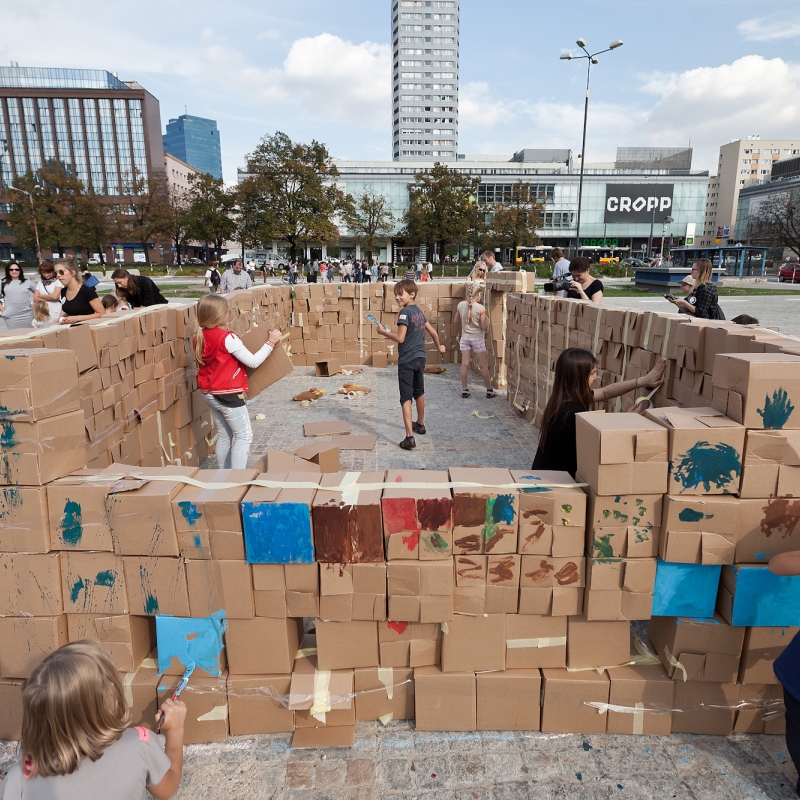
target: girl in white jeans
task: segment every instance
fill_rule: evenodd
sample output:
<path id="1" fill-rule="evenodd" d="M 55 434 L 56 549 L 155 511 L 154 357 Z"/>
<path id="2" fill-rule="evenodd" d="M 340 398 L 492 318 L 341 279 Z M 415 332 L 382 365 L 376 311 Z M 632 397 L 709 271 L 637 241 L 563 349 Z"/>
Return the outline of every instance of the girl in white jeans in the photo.
<path id="1" fill-rule="evenodd" d="M 199 329 L 194 339 L 195 355 L 199 366 L 198 385 L 210 409 L 218 430 L 216 449 L 218 467 L 222 469 L 245 469 L 253 436 L 244 394 L 248 391 L 248 381 L 245 367 L 256 368 L 262 364 L 280 341 L 280 330 L 270 330 L 268 340 L 256 354 L 251 353 L 235 334 L 223 328 L 229 320 L 229 308 L 226 298 L 218 295 L 207 295 L 198 302 L 197 313 Z"/>

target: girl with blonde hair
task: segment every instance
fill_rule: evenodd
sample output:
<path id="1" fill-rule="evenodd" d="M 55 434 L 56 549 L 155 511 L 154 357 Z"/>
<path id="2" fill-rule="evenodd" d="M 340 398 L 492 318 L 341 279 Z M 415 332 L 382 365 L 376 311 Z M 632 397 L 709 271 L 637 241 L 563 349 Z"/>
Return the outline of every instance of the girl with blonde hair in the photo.
<path id="1" fill-rule="evenodd" d="M 468 398 L 470 394 L 468 383 L 469 365 L 471 353 L 475 353 L 486 390 L 486 398 L 496 398 L 497 394 L 491 384 L 487 363 L 485 336 L 489 326 L 489 320 L 484 306 L 480 303 L 483 293 L 483 284 L 478 282 L 466 283 L 466 300 L 460 302 L 456 308 L 453 321 L 460 320 L 462 331 L 460 342 L 461 360 L 460 374 L 462 386 L 462 398 Z"/>
<path id="2" fill-rule="evenodd" d="M 120 675 L 107 652 L 94 642 L 82 641 L 65 645 L 49 655 L 34 671 L 23 692 L 23 720 L 17 760 L 0 786 L 0 796 L 5 800 L 75 800 L 101 797 L 105 800 L 141 800 L 146 788 L 157 800 L 168 800 L 177 790 L 182 775 L 184 725 L 186 706 L 179 700 L 166 699 L 156 716 L 155 725 L 164 714 L 160 735 L 144 727 L 128 728 L 128 708 Z"/>
<path id="3" fill-rule="evenodd" d="M 217 425 L 218 433 L 216 452 L 218 467 L 222 469 L 245 469 L 253 436 L 244 394 L 248 392 L 248 379 L 245 367 L 253 369 L 259 366 L 267 359 L 281 339 L 280 330 L 269 330 L 269 338 L 257 353 L 251 353 L 237 336 L 223 327 L 229 322 L 229 306 L 225 297 L 218 295 L 207 295 L 200 300 L 197 307 L 198 331 L 194 339 L 195 356 L 199 367 L 198 385 Z"/>
<path id="4" fill-rule="evenodd" d="M 694 280 L 694 290 L 685 298 L 668 298 L 670 303 L 677 306 L 681 312 L 693 315 L 697 318 L 717 320 L 726 319 L 718 303 L 718 292 L 712 281 L 713 270 L 712 263 L 709 259 L 701 258 L 694 263 L 692 269 L 692 276 Z"/>

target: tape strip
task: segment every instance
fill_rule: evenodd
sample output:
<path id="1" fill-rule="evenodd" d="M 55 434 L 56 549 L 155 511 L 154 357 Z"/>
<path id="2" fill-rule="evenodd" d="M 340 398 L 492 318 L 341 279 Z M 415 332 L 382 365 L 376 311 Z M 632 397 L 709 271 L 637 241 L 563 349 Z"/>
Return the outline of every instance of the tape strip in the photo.
<path id="1" fill-rule="evenodd" d="M 683 673 L 683 680 L 685 683 L 688 679 L 688 674 L 686 669 L 683 664 L 674 657 L 670 653 L 667 645 L 664 645 L 664 651 L 665 655 L 669 663 L 674 667 L 680 669 Z"/>
<path id="2" fill-rule="evenodd" d="M 325 671 L 315 670 L 314 681 L 314 695 L 312 705 L 310 710 L 311 716 L 324 724 L 326 720 L 326 715 L 331 709 L 329 686 L 331 671 Z"/>
<path id="3" fill-rule="evenodd" d="M 359 495 L 359 487 L 357 483 L 360 473 L 356 472 L 347 472 L 343 477 L 338 490 L 342 491 L 341 503 L 348 506 L 352 506 L 357 504 Z"/>
<path id="4" fill-rule="evenodd" d="M 317 654 L 317 647 L 310 647 L 308 648 L 302 648 L 297 651 L 296 658 L 297 659 L 305 657 L 316 656 Z"/>
<path id="5" fill-rule="evenodd" d="M 598 308 L 597 313 L 597 318 L 595 328 L 594 339 L 592 353 L 596 359 L 598 346 L 599 338 L 599 330 L 602 316 L 601 309 Z"/>
<path id="6" fill-rule="evenodd" d="M 449 628 L 447 623 L 445 622 L 441 622 L 443 623 L 440 623 L 442 633 L 444 634 L 448 634 L 449 632 Z"/>
<path id="7" fill-rule="evenodd" d="M 661 356 L 666 359 L 668 346 L 670 329 L 672 321 L 673 320 L 668 318 L 666 321 L 666 328 L 663 342 L 662 347 Z"/>
<path id="8" fill-rule="evenodd" d="M 391 712 L 381 716 L 377 718 L 385 727 L 389 722 L 393 720 L 393 713 Z"/>
<path id="9" fill-rule="evenodd" d="M 657 665 L 661 664 L 659 657 L 648 649 L 639 637 L 635 637 L 634 642 L 638 655 L 632 657 L 632 664 L 651 665 Z"/>
<path id="10" fill-rule="evenodd" d="M 542 637 L 540 638 L 506 640 L 507 649 L 517 649 L 540 648 L 563 646 L 567 644 L 567 637 Z"/>
<path id="11" fill-rule="evenodd" d="M 648 346 L 651 328 L 652 322 L 655 316 L 652 312 L 648 315 L 648 319 L 643 340 L 642 347 L 643 349 L 647 350 Z"/>
<path id="12" fill-rule="evenodd" d="M 608 712 L 632 714 L 643 718 L 645 713 L 654 714 L 669 714 L 679 709 L 665 708 L 647 708 L 641 701 L 632 706 L 626 706 L 592 701 L 588 701 L 583 704 L 596 709 L 600 715 Z"/>
<path id="13" fill-rule="evenodd" d="M 628 324 L 630 311 L 625 311 L 623 342 L 623 359 L 621 373 L 621 379 L 625 381 L 625 373 L 627 362 L 628 353 L 627 348 Z M 618 414 L 621 410 L 621 404 L 622 400 L 621 396 L 616 398 L 616 405 L 615 409 Z"/>
<path id="14" fill-rule="evenodd" d="M 644 711 L 644 703 L 640 702 L 635 703 L 635 708 L 633 716 L 633 735 L 642 735 L 643 731 Z"/>
<path id="15" fill-rule="evenodd" d="M 393 681 L 393 668 L 389 667 L 378 667 L 378 678 L 385 688 L 387 692 L 387 696 L 388 700 L 393 700 L 393 695 L 394 684 Z"/>
<path id="16" fill-rule="evenodd" d="M 226 720 L 228 717 L 228 706 L 227 703 L 219 706 L 216 706 L 209 712 L 197 718 L 198 722 Z"/>

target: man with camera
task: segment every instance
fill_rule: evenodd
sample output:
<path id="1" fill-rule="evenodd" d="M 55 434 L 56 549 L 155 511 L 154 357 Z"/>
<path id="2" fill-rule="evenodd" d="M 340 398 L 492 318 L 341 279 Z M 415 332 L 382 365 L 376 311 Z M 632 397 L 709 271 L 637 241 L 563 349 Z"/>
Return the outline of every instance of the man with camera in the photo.
<path id="1" fill-rule="evenodd" d="M 553 274 L 552 278 L 555 283 L 562 279 L 569 277 L 569 271 L 570 261 L 565 258 L 561 248 L 555 247 L 549 252 L 554 264 Z M 565 295 L 563 290 L 559 290 L 557 295 L 564 297 Z"/>

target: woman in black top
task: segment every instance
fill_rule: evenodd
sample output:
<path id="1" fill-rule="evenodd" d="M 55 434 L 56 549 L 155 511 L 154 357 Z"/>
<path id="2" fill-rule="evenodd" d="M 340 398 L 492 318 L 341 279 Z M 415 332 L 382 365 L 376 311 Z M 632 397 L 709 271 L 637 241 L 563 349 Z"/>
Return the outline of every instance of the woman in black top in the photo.
<path id="1" fill-rule="evenodd" d="M 670 302 L 678 307 L 682 313 L 687 313 L 693 315 L 697 318 L 717 320 L 725 320 L 724 314 L 719 306 L 717 289 L 712 282 L 712 262 L 708 259 L 698 259 L 692 267 L 692 274 L 695 279 L 695 288 L 687 298 L 668 298 Z"/>
<path id="2" fill-rule="evenodd" d="M 588 258 L 577 257 L 569 263 L 569 271 L 572 277 L 572 286 L 566 293 L 567 298 L 589 300 L 599 304 L 602 300 L 604 287 L 601 281 L 592 277 L 590 273 L 591 263 Z"/>
<path id="3" fill-rule="evenodd" d="M 590 352 L 582 348 L 569 348 L 561 354 L 556 364 L 553 391 L 544 412 L 538 449 L 531 470 L 551 470 L 565 471 L 574 477 L 577 469 L 576 431 L 575 414 L 592 410 L 595 402 L 613 399 L 641 387 L 653 387 L 661 384 L 667 361 L 660 360 L 651 372 L 641 378 L 616 383 L 600 388 L 593 388 L 597 377 L 597 361 Z M 635 413 L 645 413 L 645 404 L 637 402 L 628 410 Z"/>
<path id="4" fill-rule="evenodd" d="M 61 291 L 61 316 L 58 321 L 62 324 L 71 324 L 101 317 L 105 314 L 105 310 L 94 288 L 90 287 L 83 283 L 80 272 L 75 263 L 74 257 L 69 256 L 65 258 L 56 260 L 54 264 L 56 276 L 63 287 Z"/>
<path id="5" fill-rule="evenodd" d="M 119 268 L 113 272 L 112 278 L 117 288 L 117 292 L 121 299 L 125 300 L 131 308 L 147 307 L 159 304 L 167 304 L 168 300 L 162 296 L 155 282 L 147 276 L 133 276 L 127 270 Z"/>

